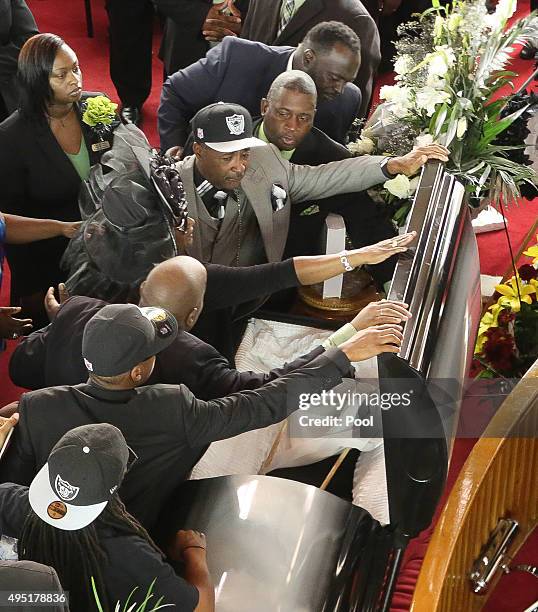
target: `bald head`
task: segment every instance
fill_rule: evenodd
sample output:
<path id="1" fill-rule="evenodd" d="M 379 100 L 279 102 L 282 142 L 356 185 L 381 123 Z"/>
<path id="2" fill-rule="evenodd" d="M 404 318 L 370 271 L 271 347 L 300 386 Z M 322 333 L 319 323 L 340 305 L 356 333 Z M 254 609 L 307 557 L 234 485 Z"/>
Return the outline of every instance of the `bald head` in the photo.
<path id="1" fill-rule="evenodd" d="M 203 306 L 203 301 L 207 279 L 206 268 L 197 260 L 188 256 L 177 256 L 159 264 L 150 272 L 140 289 L 140 306 L 157 306 L 170 311 L 176 318 L 181 329 L 191 329 L 196 322 Z"/>

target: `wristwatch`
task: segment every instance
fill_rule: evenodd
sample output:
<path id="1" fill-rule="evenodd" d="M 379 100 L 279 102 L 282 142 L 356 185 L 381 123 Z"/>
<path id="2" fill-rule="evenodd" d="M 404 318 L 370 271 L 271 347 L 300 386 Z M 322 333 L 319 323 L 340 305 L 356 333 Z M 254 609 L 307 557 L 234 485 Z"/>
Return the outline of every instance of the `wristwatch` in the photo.
<path id="1" fill-rule="evenodd" d="M 389 162 L 392 157 L 390 156 L 386 156 L 381 160 L 380 165 L 381 170 L 384 175 L 387 179 L 392 179 L 396 177 L 398 175 L 390 173 L 387 167 L 387 166 Z"/>
<path id="2" fill-rule="evenodd" d="M 355 267 L 351 265 L 347 256 L 347 250 L 346 252 L 345 250 L 340 253 L 339 254 L 340 260 L 346 272 L 354 271 Z"/>

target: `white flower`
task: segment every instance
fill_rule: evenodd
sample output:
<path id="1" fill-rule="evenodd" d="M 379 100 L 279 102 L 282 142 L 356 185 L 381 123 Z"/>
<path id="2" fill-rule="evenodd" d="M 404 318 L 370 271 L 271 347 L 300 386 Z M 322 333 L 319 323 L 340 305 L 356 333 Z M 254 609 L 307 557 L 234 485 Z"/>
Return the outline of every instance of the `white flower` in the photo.
<path id="1" fill-rule="evenodd" d="M 386 85 L 381 87 L 379 97 L 384 100 L 388 102 L 399 102 L 408 100 L 410 95 L 409 88 L 404 86 L 392 85 Z"/>
<path id="2" fill-rule="evenodd" d="M 495 12 L 486 16 L 485 19 L 486 24 L 493 30 L 501 30 L 505 25 L 508 19 L 512 17 L 517 7 L 517 0 L 499 0 L 497 4 Z"/>
<path id="3" fill-rule="evenodd" d="M 420 174 L 418 174 L 410 180 L 410 184 L 409 185 L 410 191 L 409 196 L 414 195 L 420 181 Z"/>
<path id="4" fill-rule="evenodd" d="M 425 132 L 416 137 L 415 142 L 415 147 L 422 147 L 427 146 L 434 143 L 433 136 L 430 134 Z"/>
<path id="5" fill-rule="evenodd" d="M 394 64 L 394 70 L 397 75 L 404 75 L 408 73 L 412 67 L 412 60 L 411 56 L 406 54 L 399 56 L 396 60 Z"/>
<path id="6" fill-rule="evenodd" d="M 447 46 L 435 46 L 435 52 L 426 55 L 425 59 L 428 63 L 428 78 L 433 77 L 444 77 L 448 71 L 455 63 L 456 59 L 455 54 L 453 49 Z"/>
<path id="7" fill-rule="evenodd" d="M 435 19 L 433 34 L 435 39 L 439 39 L 442 37 L 444 28 L 445 26 L 445 20 L 442 16 L 437 15 Z"/>
<path id="8" fill-rule="evenodd" d="M 467 130 L 467 120 L 465 117 L 461 117 L 458 121 L 457 123 L 456 134 L 457 139 L 461 139 Z"/>
<path id="9" fill-rule="evenodd" d="M 426 111 L 427 116 L 432 116 L 435 112 L 437 105 L 450 101 L 451 97 L 449 93 L 427 86 L 417 91 L 416 102 L 417 109 Z"/>
<path id="10" fill-rule="evenodd" d="M 371 138 L 361 135 L 361 137 L 356 141 L 348 144 L 347 149 L 352 153 L 357 156 L 368 154 L 370 154 L 374 151 L 375 147 L 375 142 Z"/>
<path id="11" fill-rule="evenodd" d="M 462 15 L 457 13 L 452 13 L 448 19 L 448 30 L 452 33 L 456 31 L 460 25 L 462 23 L 463 19 Z"/>
<path id="12" fill-rule="evenodd" d="M 389 103 L 391 103 L 390 107 L 390 111 L 396 118 L 402 118 L 407 116 L 412 105 L 410 89 L 408 87 L 395 85 L 391 86 L 386 85 L 381 88 L 380 93 L 380 98 L 385 100 Z"/>
<path id="13" fill-rule="evenodd" d="M 407 199 L 410 195 L 410 182 L 407 176 L 399 174 L 394 178 L 386 181 L 383 185 L 390 193 L 400 199 Z"/>

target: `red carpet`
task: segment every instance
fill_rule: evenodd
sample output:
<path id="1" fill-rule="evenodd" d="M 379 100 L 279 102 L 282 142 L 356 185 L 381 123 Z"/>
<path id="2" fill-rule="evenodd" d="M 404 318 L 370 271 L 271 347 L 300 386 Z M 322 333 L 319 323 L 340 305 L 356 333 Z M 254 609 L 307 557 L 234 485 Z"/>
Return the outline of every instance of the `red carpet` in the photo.
<path id="1" fill-rule="evenodd" d="M 67 2 L 60 0 L 27 0 L 41 31 L 49 31 L 61 35 L 77 54 L 82 67 L 85 90 L 102 90 L 117 102 L 117 96 L 109 76 L 108 55 L 107 19 L 103 0 L 92 2 L 95 36 L 92 40 L 87 37 L 83 2 Z M 497 589 L 486 608 L 487 612 L 522 611 L 538 598 L 536 580 L 529 576 L 519 575 L 501 578 L 501 587 Z M 407 550 L 392 609 L 396 612 L 408 609 L 432 527 L 410 544 Z M 506 238 L 502 230 L 478 236 L 481 270 L 483 274 L 502 275 L 509 265 L 509 253 Z M 532 202 L 510 207 L 506 214 L 509 226 L 509 232 L 515 253 L 519 249 L 526 233 L 538 215 L 538 198 Z M 152 144 L 157 146 L 156 113 L 162 80 L 162 63 L 157 59 L 158 34 L 155 38 L 153 58 L 153 87 L 151 95 L 144 107 L 144 122 L 142 127 Z M 7 365 L 10 352 L 14 343 L 10 341 L 8 351 L 0 355 L 0 406 L 18 398 L 21 390 L 12 385 L 7 374 Z M 456 440 L 446 491 L 449 491 L 473 445 L 473 440 Z M 538 556 L 538 533 L 532 538 L 516 561 L 535 563 Z M 512 69 L 520 75 L 515 81 L 516 88 L 527 78 L 532 68 L 532 62 L 515 59 Z M 3 289 L 0 295 L 0 304 L 8 305 L 9 272 L 6 265 Z M 519 16 L 528 13 L 528 1 L 520 2 Z M 380 78 L 376 91 L 380 85 L 392 81 L 390 75 Z M 159 29 L 156 22 L 155 31 Z"/>

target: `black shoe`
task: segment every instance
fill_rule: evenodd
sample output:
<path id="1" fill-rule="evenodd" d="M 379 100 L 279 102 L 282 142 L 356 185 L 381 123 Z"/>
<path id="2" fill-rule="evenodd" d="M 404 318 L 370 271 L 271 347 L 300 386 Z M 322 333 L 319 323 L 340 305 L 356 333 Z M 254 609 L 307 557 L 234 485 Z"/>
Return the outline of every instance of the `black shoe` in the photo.
<path id="1" fill-rule="evenodd" d="M 132 123 L 137 126 L 139 126 L 141 122 L 141 109 L 135 106 L 123 106 L 120 112 L 120 117 L 123 123 L 126 124 Z"/>
<path id="2" fill-rule="evenodd" d="M 528 40 L 523 46 L 520 52 L 519 57 L 526 60 L 529 59 L 534 59 L 538 53 L 538 49 L 532 45 Z"/>

